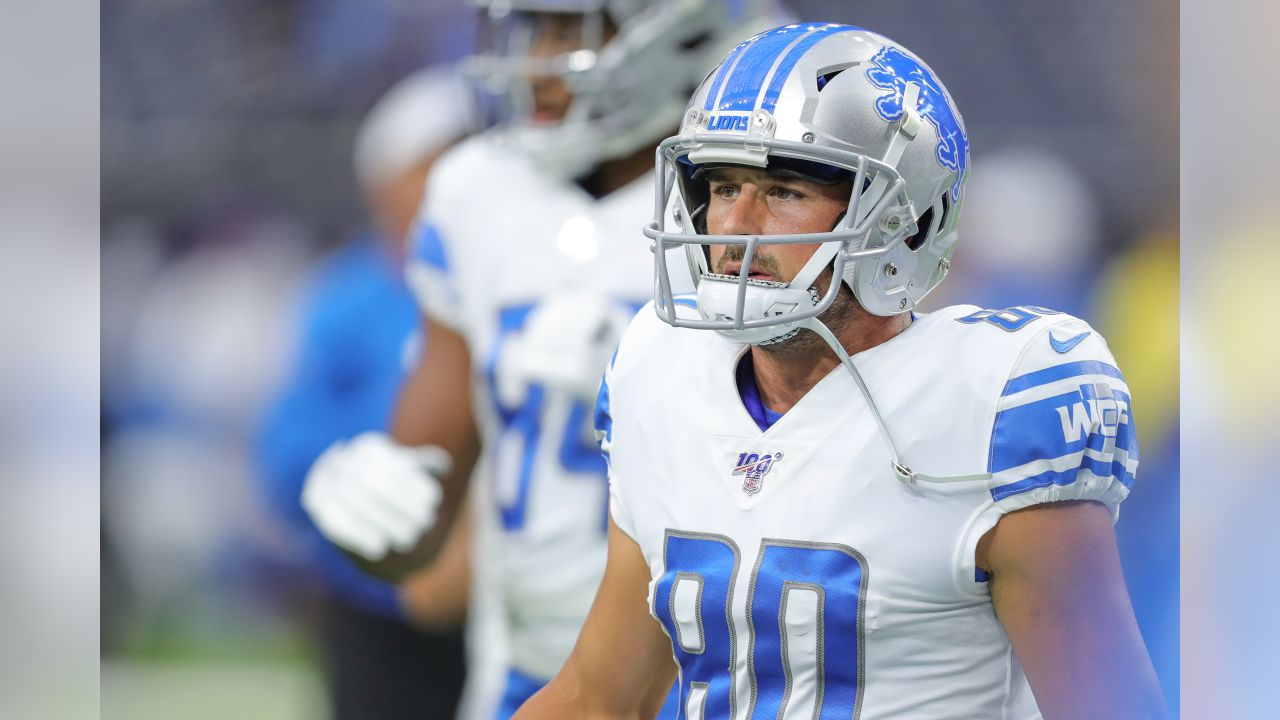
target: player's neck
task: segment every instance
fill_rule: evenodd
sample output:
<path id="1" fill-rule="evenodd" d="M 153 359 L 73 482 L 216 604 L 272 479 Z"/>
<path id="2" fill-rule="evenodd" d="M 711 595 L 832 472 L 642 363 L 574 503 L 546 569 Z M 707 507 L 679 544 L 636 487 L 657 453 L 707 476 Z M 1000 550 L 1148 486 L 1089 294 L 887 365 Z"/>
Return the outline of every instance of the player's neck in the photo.
<path id="1" fill-rule="evenodd" d="M 751 348 L 757 385 L 763 405 L 777 413 L 786 413 L 810 390 L 840 364 L 840 360 L 826 342 L 810 331 L 801 331 L 809 337 L 801 339 L 796 351 L 771 351 L 758 346 Z M 890 340 L 908 327 L 912 321 L 910 313 L 886 317 L 873 315 L 864 311 L 855 314 L 843 323 L 828 325 L 847 353 L 851 356 Z"/>
<path id="2" fill-rule="evenodd" d="M 584 190 L 596 198 L 602 198 L 624 187 L 653 169 L 654 165 L 654 151 L 652 147 L 646 146 L 626 156 L 602 162 L 589 174 L 576 181 Z"/>

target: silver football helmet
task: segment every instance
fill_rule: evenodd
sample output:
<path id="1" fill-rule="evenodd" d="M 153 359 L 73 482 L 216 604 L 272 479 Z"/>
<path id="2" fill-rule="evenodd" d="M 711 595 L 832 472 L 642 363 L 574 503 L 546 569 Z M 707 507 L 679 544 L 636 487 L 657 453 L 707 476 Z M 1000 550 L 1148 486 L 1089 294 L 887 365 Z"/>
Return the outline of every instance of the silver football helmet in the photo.
<path id="1" fill-rule="evenodd" d="M 741 0 L 735 3 L 718 0 L 473 0 L 482 8 L 482 33 L 489 37 L 480 53 L 469 58 L 464 65 L 480 87 L 506 103 L 503 120 L 514 141 L 544 170 L 566 179 L 581 176 L 601 162 L 628 155 L 653 142 L 677 126 L 689 95 L 719 58 L 740 38 L 786 20 L 773 0 Z M 577 49 L 552 57 L 535 58 L 531 53 L 536 33 L 536 14 L 571 13 L 583 16 Z M 562 77 L 573 98 L 562 121 L 549 124 L 534 122 L 533 79 L 550 75 Z"/>
<path id="2" fill-rule="evenodd" d="M 658 146 L 656 217 L 644 230 L 655 243 L 655 310 L 662 319 L 675 326 L 715 330 L 735 341 L 762 345 L 786 340 L 804 327 L 820 335 L 851 375 L 877 423 L 897 479 L 954 493 L 989 489 L 990 473 L 940 477 L 914 471 L 900 456 L 872 394 L 842 344 L 818 316 L 832 305 L 842 281 L 869 312 L 886 316 L 909 311 L 946 276 L 957 237 L 956 230 L 969 161 L 967 136 L 957 108 L 933 72 L 914 54 L 889 39 L 857 27 L 825 23 L 801 23 L 765 31 L 739 44 L 699 87 L 688 106 L 679 133 Z M 725 164 L 796 172 L 827 184 L 850 182 L 851 194 L 844 214 L 830 232 L 763 236 L 707 234 L 706 215 L 711 190 L 701 170 Z M 788 283 L 750 279 L 751 260 L 760 244 L 819 243 L 817 251 Z M 696 286 L 695 314 L 677 313 L 677 305 L 690 305 L 689 298 L 675 298 L 666 263 L 667 251 L 683 246 Z M 709 270 L 709 245 L 745 246 L 738 275 L 720 275 Z M 821 294 L 813 284 L 828 267 L 833 267 L 833 283 Z M 672 210 L 680 232 L 666 232 L 665 215 Z"/>
<path id="3" fill-rule="evenodd" d="M 654 241 L 657 314 L 672 325 L 716 330 L 736 341 L 763 344 L 788 338 L 829 308 L 840 286 L 836 281 L 822 294 L 812 284 L 829 266 L 871 314 L 889 315 L 910 311 L 947 273 L 957 238 L 956 231 L 969 162 L 968 142 L 961 116 L 947 91 L 929 67 L 907 49 L 885 37 L 857 27 L 823 22 L 786 25 L 758 34 L 736 46 L 695 92 L 686 110 L 679 133 L 659 146 L 657 216 L 644 232 Z M 698 168 L 725 164 L 765 168 L 772 166 L 801 167 L 811 174 L 853 181 L 847 211 L 830 233 L 760 236 L 707 235 L 704 216 L 710 191 Z M 814 255 L 789 284 L 749 279 L 750 260 L 759 244 L 822 243 Z M 668 275 L 666 251 L 683 245 L 697 288 L 697 315 L 678 314 Z M 707 258 L 711 243 L 745 246 L 741 273 L 729 276 L 712 273 Z M 664 218 L 671 211 L 680 231 L 667 232 Z"/>

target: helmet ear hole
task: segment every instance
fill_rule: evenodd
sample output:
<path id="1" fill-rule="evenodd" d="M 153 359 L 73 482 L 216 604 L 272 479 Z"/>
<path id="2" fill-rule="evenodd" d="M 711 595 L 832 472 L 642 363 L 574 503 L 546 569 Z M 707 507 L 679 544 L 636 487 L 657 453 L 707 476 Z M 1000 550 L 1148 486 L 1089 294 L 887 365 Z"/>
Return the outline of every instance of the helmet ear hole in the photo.
<path id="1" fill-rule="evenodd" d="M 933 228 L 933 222 L 934 208 L 930 207 L 921 215 L 917 222 L 918 231 L 910 237 L 906 239 L 905 243 L 908 248 L 913 251 L 917 250 L 923 245 Z"/>
<path id="2" fill-rule="evenodd" d="M 819 70 L 815 78 L 818 92 L 822 92 L 830 81 L 846 70 L 859 64 L 856 62 L 846 62 L 832 66 L 828 66 Z"/>
<path id="3" fill-rule="evenodd" d="M 836 70 L 836 71 L 817 76 L 816 81 L 818 91 L 821 92 L 825 87 L 829 81 L 844 70 Z"/>
<path id="4" fill-rule="evenodd" d="M 917 251 L 931 236 L 936 234 L 945 221 L 950 207 L 946 191 L 935 200 L 934 204 L 921 215 L 917 222 L 918 231 L 904 242 L 911 251 Z"/>

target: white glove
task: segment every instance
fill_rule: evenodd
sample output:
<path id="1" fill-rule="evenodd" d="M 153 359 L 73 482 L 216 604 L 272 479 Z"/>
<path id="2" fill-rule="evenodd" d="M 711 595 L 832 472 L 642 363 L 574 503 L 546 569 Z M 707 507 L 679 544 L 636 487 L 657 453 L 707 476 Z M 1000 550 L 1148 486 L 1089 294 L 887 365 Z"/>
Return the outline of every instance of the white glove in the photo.
<path id="1" fill-rule="evenodd" d="M 301 503 L 321 532 L 334 543 L 373 561 L 381 559 L 391 551 L 408 552 L 434 524 L 442 492 L 437 478 L 447 472 L 451 464 L 448 453 L 441 448 L 429 446 L 415 448 L 400 445 L 382 433 L 366 432 L 348 441 L 336 442 L 321 454 L 309 470 L 301 495 Z"/>
<path id="2" fill-rule="evenodd" d="M 546 298 L 532 311 L 522 331 L 514 336 L 500 358 L 497 370 L 499 393 L 505 405 L 518 405 L 528 384 L 538 383 L 568 393 L 589 406 L 594 405 L 601 376 L 623 331 L 631 319 L 631 314 L 619 304 L 600 294 L 584 292 L 562 292 Z"/>

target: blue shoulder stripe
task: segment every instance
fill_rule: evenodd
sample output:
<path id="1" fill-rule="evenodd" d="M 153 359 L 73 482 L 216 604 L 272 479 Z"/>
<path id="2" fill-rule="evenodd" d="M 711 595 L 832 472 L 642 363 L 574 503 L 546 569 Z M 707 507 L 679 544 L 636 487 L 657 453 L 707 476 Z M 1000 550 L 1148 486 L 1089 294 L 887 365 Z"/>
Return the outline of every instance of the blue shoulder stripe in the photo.
<path id="1" fill-rule="evenodd" d="M 1002 393 L 1002 397 L 1045 384 L 1079 375 L 1102 374 L 1124 381 L 1123 375 L 1120 370 L 1113 365 L 1099 361 L 1089 360 L 1066 363 L 1025 374 L 1008 381 Z"/>

